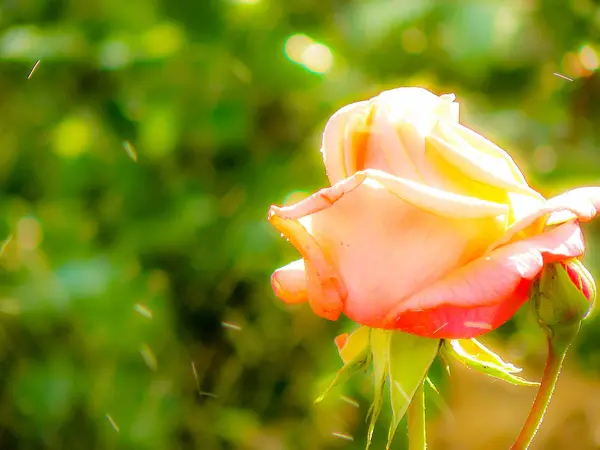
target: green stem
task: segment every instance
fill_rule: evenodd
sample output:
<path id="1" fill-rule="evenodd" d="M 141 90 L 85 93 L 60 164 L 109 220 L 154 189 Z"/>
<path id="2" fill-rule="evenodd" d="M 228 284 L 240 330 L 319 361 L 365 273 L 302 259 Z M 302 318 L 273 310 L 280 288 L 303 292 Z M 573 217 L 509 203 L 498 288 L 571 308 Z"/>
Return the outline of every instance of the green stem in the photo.
<path id="1" fill-rule="evenodd" d="M 568 349 L 569 345 L 555 345 L 555 343 L 550 337 L 548 340 L 548 356 L 541 384 L 528 417 L 517 439 L 510 450 L 524 450 L 528 449 L 542 423 L 545 414 L 548 407 Z"/>
<path id="2" fill-rule="evenodd" d="M 414 396 L 408 408 L 408 426 L 409 450 L 424 450 L 427 448 L 426 437 L 425 403 L 424 385 L 425 384 L 421 383 Z"/>

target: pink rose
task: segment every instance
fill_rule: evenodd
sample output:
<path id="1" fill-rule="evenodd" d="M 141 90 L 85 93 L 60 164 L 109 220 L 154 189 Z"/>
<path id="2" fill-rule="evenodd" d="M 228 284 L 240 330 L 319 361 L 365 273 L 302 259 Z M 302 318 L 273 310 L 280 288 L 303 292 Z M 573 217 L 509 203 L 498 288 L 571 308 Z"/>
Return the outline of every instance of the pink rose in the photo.
<path id="1" fill-rule="evenodd" d="M 291 206 L 271 207 L 268 219 L 299 251 L 303 258 L 277 270 L 272 274 L 272 286 L 277 296 L 289 304 L 308 301 L 315 314 L 335 321 L 342 312 L 358 323 L 369 327 L 399 330 L 419 335 L 440 338 L 470 338 L 496 328 L 509 319 L 528 298 L 532 283 L 546 264 L 581 257 L 585 247 L 578 221 L 591 221 L 600 206 L 600 188 L 580 188 L 549 200 L 530 188 L 508 153 L 458 122 L 458 107 L 453 95 L 438 96 L 421 88 L 401 88 L 385 92 L 372 99 L 344 107 L 329 120 L 324 132 L 321 150 L 330 186 Z"/>

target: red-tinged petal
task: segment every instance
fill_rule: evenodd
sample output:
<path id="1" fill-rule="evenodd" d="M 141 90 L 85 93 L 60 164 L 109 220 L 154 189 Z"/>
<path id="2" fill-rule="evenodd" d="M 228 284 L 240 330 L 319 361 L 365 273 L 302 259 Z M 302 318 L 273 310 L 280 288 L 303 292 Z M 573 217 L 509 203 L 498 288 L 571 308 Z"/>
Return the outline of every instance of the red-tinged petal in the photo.
<path id="1" fill-rule="evenodd" d="M 317 242 L 299 221 L 279 216 L 278 209 L 272 207 L 269 216 L 269 220 L 296 248 L 304 258 L 308 296 L 311 306 L 316 314 L 331 320 L 337 319 L 343 308 L 343 301 L 347 294 L 345 287 L 330 259 L 323 251 Z"/>
<path id="2" fill-rule="evenodd" d="M 307 283 L 307 279 L 305 269 L 304 260 L 300 259 L 289 264 L 277 270 L 272 274 L 271 279 L 272 288 L 277 296 L 285 302 L 291 304 L 302 303 L 308 300 Z"/>
<path id="3" fill-rule="evenodd" d="M 503 322 L 497 318 L 508 319 L 510 315 L 494 315 L 489 311 L 515 311 L 523 300 L 520 296 L 515 295 L 525 282 L 530 282 L 536 277 L 547 263 L 556 262 L 581 256 L 585 248 L 581 231 L 576 222 L 567 222 L 561 226 L 537 236 L 496 249 L 487 256 L 477 259 L 399 303 L 397 307 L 389 312 L 381 323 L 367 324 L 376 327 L 404 329 L 407 320 L 404 315 L 409 314 L 409 318 L 418 312 L 430 312 L 421 316 L 427 318 L 429 313 L 433 317 L 445 308 L 451 310 L 464 308 L 466 314 L 475 314 L 468 309 L 478 310 L 483 307 L 491 307 L 483 317 L 469 318 L 470 324 L 465 324 L 464 314 L 446 315 L 447 323 L 437 323 L 437 327 L 443 327 L 436 331 L 435 337 L 468 337 L 455 334 L 446 336 L 444 331 L 455 333 L 455 330 L 465 330 L 475 322 L 481 333 L 493 329 Z M 432 332 L 431 326 L 427 324 L 427 332 Z"/>
<path id="4" fill-rule="evenodd" d="M 565 262 L 560 264 L 566 271 L 572 283 L 576 286 L 579 291 L 581 291 L 588 300 L 592 300 L 590 287 L 588 284 L 588 282 L 576 268 L 572 262 Z M 585 270 L 585 268 L 582 269 Z"/>
<path id="5" fill-rule="evenodd" d="M 515 289 L 507 297 L 502 299 L 496 304 L 466 308 L 454 305 L 443 305 L 439 307 L 423 310 L 405 312 L 400 315 L 395 323 L 395 329 L 406 332 L 426 337 L 449 339 L 464 339 L 476 337 L 497 328 L 510 319 L 529 298 L 530 290 L 533 282 L 529 280 L 521 280 Z"/>

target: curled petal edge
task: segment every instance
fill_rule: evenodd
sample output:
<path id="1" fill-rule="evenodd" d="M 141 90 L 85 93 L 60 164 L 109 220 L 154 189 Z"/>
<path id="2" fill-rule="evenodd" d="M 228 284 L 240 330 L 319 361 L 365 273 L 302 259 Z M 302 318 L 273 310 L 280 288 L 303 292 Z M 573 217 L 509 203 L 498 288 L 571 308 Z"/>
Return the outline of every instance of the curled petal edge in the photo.
<path id="1" fill-rule="evenodd" d="M 516 222 L 510 227 L 503 236 L 489 247 L 490 250 L 497 248 L 508 243 L 515 238 L 516 235 L 541 221 L 543 226 L 548 225 L 550 226 L 557 225 L 576 219 L 583 222 L 588 222 L 595 218 L 600 208 L 600 187 L 585 187 L 572 190 L 552 198 L 548 200 L 537 209 Z"/>
<path id="2" fill-rule="evenodd" d="M 326 209 L 365 182 L 373 184 L 377 187 L 385 189 L 392 194 L 422 210 L 453 219 L 467 219 L 493 217 L 508 213 L 509 209 L 507 205 L 451 193 L 429 187 L 413 181 L 396 177 L 385 172 L 373 169 L 367 169 L 356 173 L 331 187 L 320 190 L 311 196 L 293 205 L 282 207 L 272 206 L 269 214 L 270 218 L 275 216 L 282 220 L 296 220 Z"/>
<path id="3" fill-rule="evenodd" d="M 279 230 L 301 254 L 304 259 L 306 274 L 308 300 L 314 312 L 322 317 L 331 320 L 336 320 L 339 316 L 343 309 L 343 302 L 347 294 L 346 289 L 335 267 L 316 241 L 299 221 L 281 216 L 272 207 L 269 216 L 269 220 L 273 226 Z"/>

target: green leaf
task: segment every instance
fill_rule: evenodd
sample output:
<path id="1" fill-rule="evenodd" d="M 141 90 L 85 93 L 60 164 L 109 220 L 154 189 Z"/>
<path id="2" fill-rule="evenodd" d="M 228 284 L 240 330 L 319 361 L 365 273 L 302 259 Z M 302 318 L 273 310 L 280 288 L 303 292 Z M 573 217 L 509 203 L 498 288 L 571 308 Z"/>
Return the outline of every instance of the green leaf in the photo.
<path id="1" fill-rule="evenodd" d="M 454 340 L 444 340 L 442 347 L 443 353 L 456 359 L 468 367 L 515 385 L 528 386 L 539 386 L 539 383 L 526 380 L 513 374 L 523 371 L 512 364 L 505 362 L 496 354 L 475 339 L 456 339 Z"/>
<path id="2" fill-rule="evenodd" d="M 367 420 L 369 421 L 367 441 L 367 449 L 370 447 L 374 430 L 374 427 L 380 413 L 383 404 L 385 384 L 389 366 L 389 352 L 390 344 L 393 332 L 379 329 L 370 329 L 370 336 L 371 350 L 373 365 L 374 389 L 374 399 L 367 416 Z"/>
<path id="3" fill-rule="evenodd" d="M 430 366 L 439 350 L 440 340 L 422 337 L 400 332 L 393 332 L 389 349 L 389 372 L 390 392 L 393 420 L 389 430 L 388 437 L 387 450 L 391 446 L 396 430 L 408 407 L 416 391 L 423 382 Z"/>

